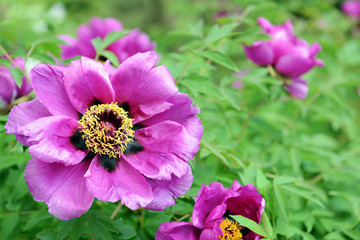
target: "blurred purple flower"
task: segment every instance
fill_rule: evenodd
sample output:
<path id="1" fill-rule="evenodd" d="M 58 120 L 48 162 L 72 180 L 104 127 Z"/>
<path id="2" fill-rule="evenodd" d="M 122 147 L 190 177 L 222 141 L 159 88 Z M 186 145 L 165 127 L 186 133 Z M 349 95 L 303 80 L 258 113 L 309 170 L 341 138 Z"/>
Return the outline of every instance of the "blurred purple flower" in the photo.
<path id="1" fill-rule="evenodd" d="M 235 81 L 230 85 L 234 88 L 239 90 L 243 89 L 244 85 L 242 81 L 241 80 L 237 80 Z M 237 72 L 232 75 L 236 78 L 240 78 L 239 79 L 243 77 L 246 74 L 252 71 L 249 69 L 244 70 L 239 72 Z"/>
<path id="2" fill-rule="evenodd" d="M 91 207 L 94 197 L 100 200 L 113 202 L 120 201 L 132 210 L 142 207 L 153 210 L 162 210 L 175 203 L 174 198 L 186 193 L 192 185 L 192 171 L 187 161 L 197 153 L 203 129 L 199 118 L 195 116 L 200 110 L 191 104 L 192 100 L 185 94 L 179 93 L 173 78 L 165 66 L 155 67 L 158 57 L 155 52 L 137 53 L 127 59 L 116 69 L 110 66 L 108 61 L 104 65 L 85 57 L 73 62 L 67 67 L 63 67 L 40 64 L 33 68 L 30 75 L 37 98 L 32 101 L 20 104 L 12 109 L 5 127 L 8 134 L 15 134 L 17 140 L 29 148 L 29 152 L 34 158 L 28 162 L 25 171 L 25 179 L 31 193 L 36 201 L 46 202 L 50 213 L 63 220 L 79 217 Z"/>
<path id="3" fill-rule="evenodd" d="M 295 97 L 299 99 L 305 99 L 307 95 L 308 91 L 308 89 L 307 82 L 304 80 L 300 78 L 292 78 L 290 84 L 285 84 L 285 87 L 290 94 Z"/>
<path id="4" fill-rule="evenodd" d="M 358 19 L 360 16 L 360 1 L 352 0 L 351 0 L 343 3 L 341 7 L 343 12 L 348 15 L 356 19 Z"/>
<path id="5" fill-rule="evenodd" d="M 272 40 L 262 41 L 257 41 L 249 46 L 244 46 L 246 56 L 255 63 L 262 66 L 271 65 L 273 66 L 275 70 L 284 76 L 291 78 L 298 77 L 307 72 L 315 66 L 323 66 L 323 61 L 314 58 L 321 49 L 320 43 L 314 43 L 311 47 L 304 39 L 297 39 L 293 32 L 292 22 L 288 21 L 283 25 L 273 26 L 266 18 L 258 18 L 259 25 L 263 28 L 263 32 L 268 34 Z"/>
<path id="6" fill-rule="evenodd" d="M 222 184 L 218 182 L 211 183 L 209 186 L 203 186 L 199 192 L 199 196 L 195 197 L 195 203 L 192 216 L 192 223 L 180 222 L 167 222 L 161 224 L 156 235 L 156 240 L 208 240 L 231 239 L 258 240 L 262 237 L 246 228 L 241 226 L 241 223 L 236 222 L 230 215 L 241 215 L 254 221 L 259 223 L 265 206 L 265 201 L 257 191 L 255 187 L 250 184 L 242 186 L 235 180 L 230 189 L 224 188 Z"/>
<path id="7" fill-rule="evenodd" d="M 61 35 L 58 37 L 68 43 L 68 45 L 61 45 L 62 51 L 62 58 L 63 60 L 75 57 L 76 56 L 85 56 L 94 59 L 96 56 L 96 52 L 91 40 L 99 37 L 103 39 L 110 33 L 114 31 L 122 31 L 123 29 L 122 23 L 113 18 L 108 18 L 104 19 L 98 18 L 92 18 L 89 25 L 81 25 L 78 30 L 78 39 L 74 39 L 73 37 L 66 35 Z M 107 47 L 106 50 L 113 52 L 117 56 L 120 63 L 122 62 L 127 58 L 137 53 L 149 51 L 155 49 L 155 43 L 151 42 L 148 36 L 137 29 L 134 29 L 126 36 L 118 40 Z"/>
<path id="8" fill-rule="evenodd" d="M 26 76 L 22 77 L 22 83 L 20 89 L 18 86 L 15 81 L 15 80 L 10 71 L 8 68 L 0 67 L 0 109 L 2 109 L 9 105 L 14 100 L 23 96 L 27 95 L 31 92 L 32 88 L 31 83 L 27 80 Z M 16 64 L 12 64 L 11 67 L 14 68 L 20 67 L 23 71 L 25 68 L 25 63 L 24 59 L 20 58 L 13 58 L 13 59 Z"/>

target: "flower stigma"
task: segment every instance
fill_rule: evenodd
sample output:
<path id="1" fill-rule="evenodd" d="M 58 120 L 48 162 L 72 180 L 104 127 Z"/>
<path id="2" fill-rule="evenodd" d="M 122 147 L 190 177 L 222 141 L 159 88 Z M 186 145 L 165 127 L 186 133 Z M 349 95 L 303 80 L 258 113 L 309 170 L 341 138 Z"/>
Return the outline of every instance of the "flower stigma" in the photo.
<path id="1" fill-rule="evenodd" d="M 243 228 L 240 224 L 235 221 L 230 220 L 227 218 L 226 218 L 220 223 L 220 227 L 222 231 L 222 236 L 219 235 L 219 239 L 224 240 L 242 240 L 243 238 L 243 236 L 240 230 Z"/>
<path id="2" fill-rule="evenodd" d="M 117 103 L 111 103 L 109 104 L 104 104 L 94 105 L 89 108 L 79 121 L 80 127 L 79 125 L 80 130 L 83 134 L 87 148 L 93 152 L 102 155 L 106 155 L 113 158 L 119 158 L 126 148 L 128 143 L 132 142 L 134 137 L 132 128 L 133 128 L 132 119 L 128 117 L 128 113 L 122 108 L 117 105 Z"/>

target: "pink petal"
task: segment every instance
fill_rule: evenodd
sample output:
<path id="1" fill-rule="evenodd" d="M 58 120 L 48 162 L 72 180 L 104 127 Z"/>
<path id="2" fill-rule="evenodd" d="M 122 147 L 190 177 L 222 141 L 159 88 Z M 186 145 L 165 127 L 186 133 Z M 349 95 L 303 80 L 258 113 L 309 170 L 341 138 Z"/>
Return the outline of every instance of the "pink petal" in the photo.
<path id="1" fill-rule="evenodd" d="M 260 41 L 248 46 L 244 46 L 244 50 L 247 57 L 256 64 L 263 66 L 273 64 L 274 58 L 274 54 L 272 50 L 266 41 Z"/>
<path id="2" fill-rule="evenodd" d="M 190 188 L 192 184 L 193 180 L 193 176 L 191 170 L 191 168 L 188 164 L 188 169 L 187 173 L 180 178 L 176 177 L 177 176 L 172 175 L 172 179 L 168 181 L 164 180 L 154 180 L 148 179 L 149 184 L 151 185 L 154 197 L 153 201 L 148 205 L 145 208 L 150 210 L 161 211 L 165 210 L 168 207 L 175 204 L 175 199 L 180 196 L 184 195 Z"/>
<path id="3" fill-rule="evenodd" d="M 166 120 L 170 120 L 178 123 L 182 125 L 187 129 L 188 133 L 192 135 L 192 136 L 200 141 L 202 136 L 203 130 L 200 119 L 194 115 L 200 113 L 200 108 L 196 107 L 190 103 L 193 101 L 186 94 L 182 93 L 178 93 L 167 101 L 173 105 L 169 109 L 150 118 L 142 122 L 145 126 L 150 126 Z"/>
<path id="4" fill-rule="evenodd" d="M 7 134 L 15 134 L 17 140 L 22 144 L 26 146 L 30 145 L 28 142 L 28 137 L 27 137 L 20 133 L 20 128 L 29 123 L 43 117 L 51 116 L 51 114 L 39 100 L 37 97 L 33 100 L 28 102 L 21 103 L 18 105 L 13 107 L 9 115 L 8 121 L 5 126 Z"/>
<path id="5" fill-rule="evenodd" d="M 97 100 L 103 103 L 109 103 L 114 102 L 114 96 L 115 94 L 113 90 L 109 79 L 108 74 L 104 69 L 102 64 L 93 60 L 83 57 L 82 56 L 81 60 L 72 61 L 68 68 L 64 72 L 64 84 L 66 91 L 69 96 L 70 100 L 73 105 L 79 112 L 84 114 L 89 107 Z"/>
<path id="6" fill-rule="evenodd" d="M 109 33 L 115 31 L 119 31 L 123 30 L 123 26 L 122 25 L 117 19 L 111 18 L 107 18 L 103 19 L 95 17 L 93 18 L 91 18 L 90 23 L 90 25 L 89 25 L 94 35 L 97 36 L 101 37 L 102 39 Z"/>
<path id="7" fill-rule="evenodd" d="M 85 175 L 88 189 L 92 192 L 94 196 L 100 200 L 114 202 L 121 200 L 121 202 L 134 211 L 139 207 L 144 207 L 150 203 L 153 199 L 153 196 L 151 188 L 149 184 L 143 176 L 135 169 L 125 161 L 123 159 L 119 159 L 115 170 L 111 173 L 105 170 L 99 163 L 98 157 L 95 157 L 92 161 L 88 170 Z"/>
<path id="8" fill-rule="evenodd" d="M 150 117 L 169 108 L 169 105 L 163 103 L 178 91 L 173 78 L 165 66 L 154 67 L 158 58 L 156 52 L 147 52 L 145 53 L 139 53 L 125 60 L 119 67 L 116 72 L 112 75 L 111 80 L 116 94 L 116 102 L 120 103 L 128 103 L 130 107 L 130 111 L 135 123 Z M 162 107 L 156 107 L 159 103 Z"/>
<path id="9" fill-rule="evenodd" d="M 15 98 L 17 94 L 17 86 L 9 70 L 5 68 L 0 68 L 0 109 L 11 103 Z"/>
<path id="10" fill-rule="evenodd" d="M 275 67 L 278 72 L 285 76 L 290 77 L 297 77 L 307 72 L 315 65 L 315 61 L 307 57 L 296 54 L 290 54 L 282 57 L 278 60 Z"/>
<path id="11" fill-rule="evenodd" d="M 79 124 L 72 117 L 52 116 L 50 117 L 44 117 L 36 120 L 20 128 L 22 134 L 29 137 L 28 141 L 31 145 L 29 149 L 30 154 L 35 157 L 49 163 L 55 162 L 59 162 L 65 165 L 72 165 L 80 163 L 86 155 L 86 153 L 75 148 L 70 141 L 70 138 L 78 128 Z"/>
<path id="12" fill-rule="evenodd" d="M 192 220 L 195 227 L 201 228 L 205 228 L 205 222 L 208 215 L 216 206 L 221 205 L 225 197 L 229 194 L 230 190 L 226 188 L 224 188 L 222 184 L 218 182 L 214 182 L 207 186 L 202 187 L 199 192 L 199 196 L 195 197 L 195 204 L 193 209 Z"/>
<path id="13" fill-rule="evenodd" d="M 87 190 L 85 182 L 84 175 L 88 167 L 88 163 L 83 163 L 71 166 L 65 166 L 59 163 L 46 163 L 38 159 L 34 158 L 28 162 L 25 171 L 25 179 L 29 190 L 36 201 L 46 202 L 49 208 L 50 213 L 62 220 L 66 220 L 78 217 L 87 211 L 91 207 L 93 200 L 92 194 Z"/>
<path id="14" fill-rule="evenodd" d="M 78 114 L 76 110 L 72 105 L 66 92 L 63 86 L 63 68 L 58 67 L 45 64 L 38 64 L 31 70 L 30 74 L 30 78 L 32 82 L 35 92 L 41 103 L 54 115 L 60 115 L 69 116 L 78 119 Z"/>
<path id="15" fill-rule="evenodd" d="M 127 162 L 148 178 L 152 178 L 160 180 L 170 180 L 173 174 L 178 177 L 184 176 L 188 169 L 186 162 L 190 159 L 192 159 L 197 152 L 199 147 L 199 140 L 191 136 L 183 126 L 175 122 L 169 121 L 165 121 L 158 124 L 135 131 L 135 136 L 145 150 L 133 154 L 124 156 Z"/>
<path id="16" fill-rule="evenodd" d="M 292 80 L 292 83 L 290 84 L 285 85 L 285 87 L 290 94 L 295 97 L 299 99 L 305 99 L 308 93 L 308 88 L 307 83 L 306 81 L 301 79 L 302 78 L 294 78 L 290 80 Z"/>
<path id="17" fill-rule="evenodd" d="M 260 222 L 262 213 L 264 205 L 263 201 L 264 201 L 260 194 L 258 193 L 256 188 L 252 184 L 248 184 L 243 186 L 237 190 L 238 196 L 229 198 L 226 202 L 227 203 L 229 212 L 233 215 L 241 215 L 254 221 L 258 223 Z"/>
<path id="18" fill-rule="evenodd" d="M 220 239 L 218 234 L 214 231 L 211 229 L 206 229 L 202 231 L 200 236 L 199 240 L 218 240 Z"/>
<path id="19" fill-rule="evenodd" d="M 160 240 L 198 240 L 201 230 L 194 227 L 191 223 L 187 222 L 165 222 L 160 225 L 155 237 L 155 239 Z"/>

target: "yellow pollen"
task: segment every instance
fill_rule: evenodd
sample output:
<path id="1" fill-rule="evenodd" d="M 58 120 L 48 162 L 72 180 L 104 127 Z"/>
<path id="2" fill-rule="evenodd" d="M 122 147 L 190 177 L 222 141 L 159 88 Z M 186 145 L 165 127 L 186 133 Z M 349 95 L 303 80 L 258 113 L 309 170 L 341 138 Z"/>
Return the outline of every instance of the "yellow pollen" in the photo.
<path id="1" fill-rule="evenodd" d="M 125 150 L 128 143 L 133 141 L 134 134 L 132 120 L 127 117 L 127 112 L 115 103 L 110 104 L 102 104 L 91 106 L 82 117 L 79 121 L 80 127 L 79 125 L 80 130 L 83 134 L 87 148 L 93 152 L 115 158 L 119 158 Z"/>
<path id="2" fill-rule="evenodd" d="M 219 239 L 224 240 L 242 240 L 243 238 L 243 236 L 240 230 L 243 228 L 240 224 L 234 221 L 232 221 L 227 218 L 220 223 L 220 225 L 222 232 L 222 236 L 218 235 Z"/>

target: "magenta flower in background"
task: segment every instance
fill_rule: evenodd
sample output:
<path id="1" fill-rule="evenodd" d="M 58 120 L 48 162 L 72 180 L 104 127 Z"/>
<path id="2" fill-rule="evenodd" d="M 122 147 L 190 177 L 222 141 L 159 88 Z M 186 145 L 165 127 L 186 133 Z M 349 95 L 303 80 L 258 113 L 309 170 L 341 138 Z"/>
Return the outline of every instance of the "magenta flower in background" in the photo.
<path id="1" fill-rule="evenodd" d="M 342 5 L 341 7 L 343 12 L 348 15 L 356 19 L 358 19 L 360 16 L 360 1 L 352 0 L 350 1 L 345 1 Z"/>
<path id="2" fill-rule="evenodd" d="M 268 34 L 271 39 L 266 41 L 257 41 L 249 46 L 244 46 L 245 53 L 248 58 L 255 63 L 261 66 L 271 65 L 280 75 L 293 81 L 309 71 L 315 66 L 323 66 L 323 61 L 314 58 L 321 49 L 321 45 L 317 42 L 310 46 L 308 44 L 305 40 L 299 39 L 294 35 L 293 30 L 292 23 L 289 21 L 283 25 L 273 26 L 266 18 L 259 18 L 258 21 L 259 25 L 263 28 L 263 32 Z M 297 85 L 296 80 L 293 84 Z M 294 92 L 289 91 L 291 95 Z M 300 94 L 296 94 L 294 96 L 296 97 Z"/>
<path id="3" fill-rule="evenodd" d="M 197 153 L 203 129 L 199 118 L 195 116 L 200 110 L 191 104 L 192 100 L 185 94 L 179 93 L 172 76 L 164 65 L 155 67 L 158 58 L 155 52 L 137 53 L 127 59 L 116 69 L 111 67 L 107 61 L 104 65 L 98 62 L 84 57 L 71 63 L 68 67 L 62 67 L 40 64 L 33 68 L 30 75 L 37 98 L 32 101 L 20 104 L 12 109 L 5 127 L 8 134 L 14 134 L 21 143 L 28 147 L 33 159 L 28 162 L 25 171 L 25 178 L 29 189 L 35 200 L 46 202 L 50 213 L 63 220 L 79 217 L 91 207 L 94 197 L 100 200 L 113 202 L 120 201 L 132 210 L 142 207 L 153 210 L 162 210 L 175 203 L 174 198 L 186 193 L 192 185 L 192 171 L 187 161 Z"/>
<path id="4" fill-rule="evenodd" d="M 89 25 L 81 25 L 78 30 L 78 39 L 74 39 L 73 37 L 66 35 L 61 35 L 58 37 L 68 43 L 68 45 L 61 45 L 62 51 L 62 58 L 63 60 L 79 56 L 83 56 L 94 59 L 96 56 L 96 52 L 91 40 L 99 37 L 103 40 L 106 35 L 114 31 L 122 31 L 123 29 L 122 23 L 113 18 L 108 18 L 104 19 L 98 18 L 92 18 Z M 140 31 L 139 29 L 134 29 L 126 36 L 113 43 L 105 49 L 112 52 L 117 56 L 120 63 L 124 61 L 127 58 L 137 53 L 149 51 L 155 49 L 155 43 L 151 42 L 148 36 Z"/>
<path id="5" fill-rule="evenodd" d="M 202 187 L 199 192 L 199 196 L 195 197 L 195 203 L 192 215 L 192 223 L 186 222 L 167 222 L 161 224 L 156 235 L 156 240 L 206 240 L 233 239 L 256 240 L 262 237 L 244 227 L 229 216 L 232 215 L 241 215 L 254 221 L 259 223 L 265 206 L 265 201 L 257 191 L 255 187 L 250 184 L 242 186 L 235 180 L 230 189 L 224 188 L 222 184 L 218 182 L 211 183 L 210 185 Z"/>
<path id="6" fill-rule="evenodd" d="M 0 109 L 2 109 L 9 105 L 12 101 L 16 99 L 27 95 L 31 92 L 32 88 L 31 83 L 27 81 L 27 80 L 26 76 L 22 77 L 22 83 L 20 88 L 19 88 L 14 79 L 9 69 L 4 67 L 0 67 Z M 13 58 L 13 59 L 16 64 L 12 64 L 11 68 L 15 68 L 20 67 L 23 71 L 25 68 L 25 63 L 24 59 L 20 58 Z"/>

